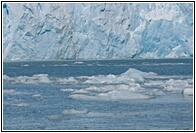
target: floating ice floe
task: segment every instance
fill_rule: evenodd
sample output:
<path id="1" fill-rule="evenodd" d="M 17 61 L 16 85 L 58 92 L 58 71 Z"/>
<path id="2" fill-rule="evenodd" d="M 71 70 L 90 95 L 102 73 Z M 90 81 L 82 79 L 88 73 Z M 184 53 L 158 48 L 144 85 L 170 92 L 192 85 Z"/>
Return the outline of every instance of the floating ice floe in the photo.
<path id="1" fill-rule="evenodd" d="M 57 120 L 61 117 L 58 115 L 52 115 L 45 117 L 49 120 Z"/>
<path id="2" fill-rule="evenodd" d="M 110 91 L 112 92 L 105 93 L 101 93 L 94 96 L 87 95 L 81 94 L 73 94 L 68 97 L 70 98 L 82 100 L 95 100 L 110 101 L 116 101 L 127 100 L 125 101 L 129 100 L 144 99 L 149 99 L 154 98 L 154 96 L 150 96 L 140 93 L 135 93 L 128 91 Z"/>
<path id="3" fill-rule="evenodd" d="M 65 110 L 61 113 L 65 115 L 78 114 L 87 114 L 88 112 L 88 110 L 87 109 L 81 110 L 69 109 L 71 110 Z"/>
<path id="4" fill-rule="evenodd" d="M 65 92 L 72 92 L 76 89 L 60 89 L 60 91 Z"/>
<path id="5" fill-rule="evenodd" d="M 32 99 L 33 98 L 36 100 L 42 100 L 43 99 L 41 94 L 36 94 L 32 95 Z"/>
<path id="6" fill-rule="evenodd" d="M 15 95 L 18 94 L 16 95 L 21 94 L 28 94 L 28 92 L 19 92 L 13 89 L 8 89 L 10 90 L 5 89 L 7 90 L 3 90 L 3 93 L 6 94 L 13 94 Z"/>
<path id="7" fill-rule="evenodd" d="M 74 62 L 74 64 L 83 64 L 85 62 Z"/>
<path id="8" fill-rule="evenodd" d="M 102 92 L 106 92 L 110 91 L 114 89 L 114 86 L 109 86 L 99 87 L 93 86 L 91 87 L 86 88 L 82 89 L 76 90 L 72 93 L 75 94 L 87 94 L 92 92 L 96 92 L 101 93 Z"/>
<path id="9" fill-rule="evenodd" d="M 68 64 L 54 64 L 56 65 L 52 65 L 55 66 L 68 66 Z"/>
<path id="10" fill-rule="evenodd" d="M 35 94 L 33 95 L 31 96 L 33 97 L 41 97 L 41 94 Z"/>
<path id="11" fill-rule="evenodd" d="M 185 95 L 192 95 L 191 91 L 185 88 L 193 88 L 193 82 L 192 77 L 187 77 L 183 79 L 178 77 L 171 77 L 173 76 L 168 77 L 160 76 L 155 73 L 151 72 L 143 72 L 133 68 L 129 68 L 127 71 L 121 74 L 117 75 L 112 74 L 104 75 L 85 76 L 73 77 L 61 78 L 55 77 L 51 77 L 47 74 L 36 74 L 31 77 L 26 76 L 10 77 L 6 75 L 3 75 L 3 82 L 11 84 L 62 84 L 83 85 L 88 86 L 87 88 L 77 89 L 60 89 L 60 91 L 66 92 L 70 92 L 69 98 L 77 99 L 90 100 L 110 100 L 117 101 L 122 100 L 145 99 L 149 99 L 164 95 L 164 93 L 179 93 L 183 91 Z M 6 91 L 3 93 L 12 93 L 15 91 L 11 90 L 10 91 Z M 42 96 L 35 96 L 34 94 L 33 98 L 37 98 Z"/>
<path id="12" fill-rule="evenodd" d="M 128 84 L 134 82 L 135 82 L 139 83 L 144 82 L 145 78 L 147 78 L 152 77 L 157 75 L 157 74 L 152 72 L 146 73 L 148 72 L 143 72 L 133 68 L 129 68 L 126 72 L 121 74 L 122 75 L 115 75 L 111 74 L 107 75 L 101 75 L 88 77 L 88 79 L 83 83 L 88 84 L 123 84 L 121 83 Z"/>
<path id="13" fill-rule="evenodd" d="M 34 78 L 38 80 L 38 82 L 43 83 L 52 83 L 52 80 L 51 82 L 48 76 L 50 75 L 46 74 L 37 74 L 32 76 L 34 77 Z"/>
<path id="14" fill-rule="evenodd" d="M 8 75 L 3 75 L 3 80 L 8 80 L 12 77 L 6 76 Z"/>
<path id="15" fill-rule="evenodd" d="M 135 82 L 139 83 L 144 82 L 145 78 L 150 78 L 148 77 L 156 76 L 156 74 L 151 72 L 148 73 L 137 70 L 138 69 L 129 68 L 126 72 L 121 74 L 122 75 L 115 75 L 111 74 L 107 75 L 89 76 L 72 77 L 65 78 L 49 77 L 49 75 L 47 74 L 36 74 L 31 77 L 26 76 L 10 77 L 6 75 L 3 75 L 3 79 L 5 83 L 16 84 L 53 84 L 51 83 L 58 84 L 129 84 Z"/>
<path id="16" fill-rule="evenodd" d="M 154 76 L 158 75 L 157 74 L 152 72 L 146 73 L 148 72 L 143 72 L 133 68 L 129 68 L 126 72 L 121 74 L 122 77 L 125 77 L 133 79 L 135 82 L 144 82 L 144 78 L 148 78 Z"/>
<path id="17" fill-rule="evenodd" d="M 25 76 L 11 77 L 10 77 L 6 75 L 3 75 L 3 78 L 4 82 L 12 84 L 37 84 L 41 83 L 48 84 L 53 82 L 49 79 L 49 78 L 48 74 L 35 74 L 37 75 L 33 75 L 32 77 Z"/>
<path id="18" fill-rule="evenodd" d="M 144 83 L 145 86 L 162 86 L 164 82 L 162 81 L 156 81 L 152 80 L 154 81 L 149 81 Z"/>
<path id="19" fill-rule="evenodd" d="M 111 85 L 99 87 L 93 86 L 88 88 L 77 90 L 73 92 L 72 93 L 69 97 L 70 98 L 84 100 L 96 100 L 113 101 L 127 100 L 142 99 L 148 99 L 155 98 L 155 93 L 147 91 L 147 90 L 139 86 L 141 85 L 137 84 L 135 86 L 123 85 Z M 94 92 L 93 96 L 91 93 L 93 93 Z"/>
<path id="20" fill-rule="evenodd" d="M 182 91 L 183 93 L 183 95 L 188 96 L 193 96 L 193 88 L 187 88 Z"/>
<path id="21" fill-rule="evenodd" d="M 168 92 L 180 92 L 184 90 L 185 88 L 189 88 L 193 86 L 188 83 L 190 81 L 184 80 L 180 80 L 170 79 L 163 84 L 164 86 L 164 90 Z"/>
<path id="22" fill-rule="evenodd" d="M 67 78 L 60 78 L 56 79 L 59 84 L 77 84 L 79 82 L 73 77 L 69 77 Z"/>
<path id="23" fill-rule="evenodd" d="M 26 67 L 30 65 L 26 64 L 24 65 L 20 65 Z"/>
<path id="24" fill-rule="evenodd" d="M 25 103 L 20 103 L 16 104 L 11 104 L 14 106 L 22 107 L 25 106 L 29 106 L 29 104 Z"/>
<path id="25" fill-rule="evenodd" d="M 3 93 L 8 94 L 12 94 L 16 92 L 15 90 L 11 89 L 9 90 L 3 90 Z"/>
<path id="26" fill-rule="evenodd" d="M 132 83 L 128 85 L 123 84 L 117 85 L 111 85 L 97 86 L 93 86 L 86 88 L 73 91 L 72 94 L 68 97 L 70 98 L 84 100 L 96 100 L 113 101 L 129 100 L 140 99 L 148 99 L 155 98 L 155 94 L 158 93 L 157 90 L 147 90 L 143 88 L 137 83 Z"/>

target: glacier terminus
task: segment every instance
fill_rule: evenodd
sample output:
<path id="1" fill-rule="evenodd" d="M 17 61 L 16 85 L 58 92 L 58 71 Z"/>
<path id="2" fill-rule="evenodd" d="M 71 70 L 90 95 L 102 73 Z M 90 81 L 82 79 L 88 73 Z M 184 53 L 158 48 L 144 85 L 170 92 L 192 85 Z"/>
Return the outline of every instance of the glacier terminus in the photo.
<path id="1" fill-rule="evenodd" d="M 31 60 L 50 60 L 73 59 L 115 59 L 138 58 L 170 58 L 193 57 L 193 3 L 3 3 L 3 57 L 4 61 Z"/>

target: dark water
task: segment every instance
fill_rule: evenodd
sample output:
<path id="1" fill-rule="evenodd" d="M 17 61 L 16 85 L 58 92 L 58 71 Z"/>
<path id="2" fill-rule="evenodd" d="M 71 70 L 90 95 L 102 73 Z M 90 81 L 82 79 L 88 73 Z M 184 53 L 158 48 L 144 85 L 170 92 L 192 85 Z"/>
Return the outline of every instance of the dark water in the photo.
<path id="1" fill-rule="evenodd" d="M 164 91 L 164 85 L 152 85 L 148 86 L 144 84 L 157 82 L 164 83 L 171 79 L 184 80 L 191 86 L 192 82 L 188 82 L 192 79 L 193 73 L 193 63 L 192 59 L 162 59 L 152 60 L 148 60 L 113 60 L 91 61 L 55 61 L 33 62 L 7 62 L 3 64 L 3 74 L 12 77 L 27 76 L 31 77 L 36 74 L 49 74 L 50 79 L 57 78 L 65 78 L 83 76 L 109 75 L 110 74 L 119 75 L 125 72 L 130 68 L 135 68 L 138 70 L 145 72 L 153 72 L 158 74 L 158 78 L 144 80 L 145 82 L 139 84 L 145 89 L 157 89 L 161 95 L 155 95 L 155 98 L 149 99 L 137 99 L 126 101 L 112 101 L 108 100 L 104 101 L 100 100 L 82 100 L 68 98 L 73 93 L 70 91 L 61 91 L 61 89 L 73 89 L 78 90 L 87 88 L 93 86 L 103 86 L 105 85 L 85 84 L 66 84 L 53 83 L 47 84 L 43 83 L 35 84 L 15 83 L 7 82 L 3 84 L 3 89 L 14 91 L 12 92 L 3 94 L 3 129 L 6 130 L 193 130 L 193 96 L 184 96 L 181 91 L 174 91 L 170 92 Z M 63 110 L 74 110 L 79 111 L 79 113 L 71 114 L 63 114 Z M 86 108 L 87 112 L 83 113 Z M 164 77 L 163 79 L 159 77 Z"/>
<path id="2" fill-rule="evenodd" d="M 191 59 L 148 59 L 142 60 L 111 60 L 89 61 L 60 61 L 28 62 L 14 62 L 4 63 L 3 68 L 4 66 L 4 74 L 8 75 L 9 76 L 31 76 L 34 74 L 46 73 L 50 75 L 51 76 L 59 77 L 80 76 L 89 76 L 101 74 L 105 75 L 110 74 L 120 74 L 124 72 L 130 68 L 135 68 L 142 71 L 149 72 L 151 71 L 156 73 L 160 75 L 192 75 L 193 73 L 193 60 Z M 22 66 L 26 64 L 30 65 L 28 67 Z"/>

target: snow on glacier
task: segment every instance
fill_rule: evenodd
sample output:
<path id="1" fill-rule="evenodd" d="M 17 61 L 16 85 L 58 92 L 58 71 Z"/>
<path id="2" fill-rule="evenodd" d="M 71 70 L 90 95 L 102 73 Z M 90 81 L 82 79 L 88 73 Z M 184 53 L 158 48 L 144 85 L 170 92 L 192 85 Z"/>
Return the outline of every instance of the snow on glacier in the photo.
<path id="1" fill-rule="evenodd" d="M 3 3 L 3 57 L 4 61 L 21 60 L 48 60 L 71 59 L 108 59 L 137 58 L 167 58 L 192 57 L 193 53 L 193 4 L 189 3 L 11 3 Z"/>

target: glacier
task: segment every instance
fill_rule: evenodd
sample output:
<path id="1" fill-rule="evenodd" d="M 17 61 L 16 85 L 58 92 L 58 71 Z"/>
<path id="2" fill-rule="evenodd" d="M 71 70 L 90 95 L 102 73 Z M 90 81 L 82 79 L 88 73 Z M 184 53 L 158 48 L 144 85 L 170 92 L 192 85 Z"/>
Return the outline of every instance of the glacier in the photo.
<path id="1" fill-rule="evenodd" d="M 116 59 L 139 58 L 172 58 L 193 57 L 193 3 L 185 3 L 181 2 L 171 3 L 95 3 L 47 3 L 43 2 L 37 3 L 3 3 L 3 61 L 10 61 L 33 60 L 59 60 L 72 59 L 76 60 L 83 59 Z"/>

